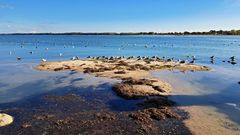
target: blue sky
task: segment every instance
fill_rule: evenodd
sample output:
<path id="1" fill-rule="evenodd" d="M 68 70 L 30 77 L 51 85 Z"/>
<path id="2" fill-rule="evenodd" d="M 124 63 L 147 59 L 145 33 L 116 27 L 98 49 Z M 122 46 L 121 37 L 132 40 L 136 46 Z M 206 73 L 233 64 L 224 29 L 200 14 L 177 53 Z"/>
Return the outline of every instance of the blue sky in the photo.
<path id="1" fill-rule="evenodd" d="M 70 32 L 74 31 L 81 32 L 130 32 L 149 31 L 160 32 L 183 31 L 207 31 L 211 29 L 221 29 L 225 30 L 236 29 L 240 29 L 240 0 L 0 0 L 0 33 L 27 32 Z"/>

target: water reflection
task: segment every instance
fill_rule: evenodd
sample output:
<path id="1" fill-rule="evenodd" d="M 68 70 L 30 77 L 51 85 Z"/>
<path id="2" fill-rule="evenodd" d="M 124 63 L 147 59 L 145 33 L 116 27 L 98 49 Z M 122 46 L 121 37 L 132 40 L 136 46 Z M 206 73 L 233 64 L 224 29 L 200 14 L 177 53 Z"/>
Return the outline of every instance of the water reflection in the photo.
<path id="1" fill-rule="evenodd" d="M 0 66 L 0 70 L 4 72 L 0 72 L 0 103 L 14 102 L 23 98 L 25 98 L 32 95 L 35 95 L 48 92 L 56 89 L 69 86 L 76 87 L 82 87 L 82 88 L 91 86 L 96 87 L 100 84 L 107 82 L 111 84 L 112 83 L 117 82 L 116 80 L 112 80 L 107 78 L 100 78 L 94 77 L 90 75 L 86 75 L 82 73 L 70 72 L 42 72 L 34 70 L 31 66 L 33 64 L 25 64 L 24 66 L 19 64 L 20 65 L 11 66 L 13 65 Z"/>

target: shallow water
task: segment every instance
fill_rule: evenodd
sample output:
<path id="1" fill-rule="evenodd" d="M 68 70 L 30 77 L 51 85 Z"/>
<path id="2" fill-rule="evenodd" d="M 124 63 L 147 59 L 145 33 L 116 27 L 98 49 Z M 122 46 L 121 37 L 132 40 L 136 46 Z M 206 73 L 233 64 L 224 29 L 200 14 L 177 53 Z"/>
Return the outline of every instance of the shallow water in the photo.
<path id="1" fill-rule="evenodd" d="M 177 72 L 168 71 L 164 71 L 158 72 L 154 71 L 154 76 L 166 81 L 173 85 L 174 89 L 171 98 L 176 101 L 178 106 L 212 106 L 217 108 L 219 112 L 226 114 L 232 120 L 240 124 L 240 119 L 238 116 L 240 113 L 239 106 L 240 108 L 240 87 L 238 83 L 240 74 L 240 72 L 238 71 L 233 72 L 227 69 L 211 66 L 216 70 L 208 72 L 194 72 L 196 73 L 188 72 L 184 73 L 176 71 Z"/>
<path id="2" fill-rule="evenodd" d="M 74 88 L 79 91 L 81 90 L 81 95 L 89 99 L 96 98 L 103 101 L 106 105 L 105 107 L 115 111 L 124 111 L 135 110 L 134 105 L 137 102 L 130 102 L 122 99 L 115 95 L 111 90 L 111 84 L 116 83 L 116 80 L 104 78 L 97 78 L 86 74 L 71 72 L 42 72 L 34 70 L 34 66 L 40 62 L 42 58 L 49 60 L 67 60 L 74 56 L 79 56 L 83 58 L 90 56 L 99 56 L 103 55 L 110 56 L 151 56 L 156 55 L 179 59 L 190 59 L 186 56 L 196 56 L 198 64 L 207 65 L 213 69 L 209 72 L 190 72 L 184 73 L 177 71 L 154 71 L 153 76 L 158 77 L 169 82 L 174 88 L 172 99 L 177 102 L 178 107 L 189 107 L 194 106 L 211 107 L 215 108 L 213 112 L 224 114 L 218 116 L 225 120 L 233 121 L 237 128 L 240 123 L 240 118 L 238 117 L 240 113 L 240 86 L 238 83 L 240 80 L 240 37 L 228 36 L 136 36 L 42 36 L 6 36 L 0 35 L 0 107 L 10 103 L 15 103 L 44 93 L 61 91 L 62 89 L 71 90 Z M 236 56 L 238 64 L 232 65 L 227 62 L 222 62 L 222 60 L 228 60 L 232 56 Z M 214 63 L 211 63 L 209 57 L 214 55 L 216 57 Z M 23 60 L 17 61 L 16 57 L 21 57 Z M 58 55 L 62 52 L 62 56 Z M 29 52 L 33 52 L 31 55 Z"/>

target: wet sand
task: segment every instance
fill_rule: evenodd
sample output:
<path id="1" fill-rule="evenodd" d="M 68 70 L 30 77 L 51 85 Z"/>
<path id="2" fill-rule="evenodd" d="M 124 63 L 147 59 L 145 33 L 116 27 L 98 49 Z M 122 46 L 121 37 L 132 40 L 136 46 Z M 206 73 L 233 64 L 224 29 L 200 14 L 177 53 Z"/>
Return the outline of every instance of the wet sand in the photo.
<path id="1" fill-rule="evenodd" d="M 190 107 L 179 107 L 182 109 L 188 112 L 190 116 L 189 115 L 189 119 L 185 120 L 184 122 L 189 129 L 194 133 L 192 134 L 201 135 L 207 135 L 205 134 L 212 135 L 240 135 L 238 126 L 236 126 L 237 124 L 229 120 L 224 119 L 224 117 L 226 118 L 227 116 L 223 114 L 219 113 L 217 113 L 215 109 L 212 107 L 192 106 Z"/>
<path id="2" fill-rule="evenodd" d="M 218 67 L 213 67 L 215 71 L 208 72 L 204 73 L 194 73 L 196 74 L 188 73 L 186 74 L 178 72 L 173 73 L 168 71 L 158 72 L 153 72 L 154 76 L 161 78 L 167 82 L 171 82 L 173 89 L 170 99 L 175 101 L 178 103 L 177 107 L 185 111 L 189 114 L 189 118 L 184 121 L 185 125 L 190 129 L 193 134 L 200 135 L 207 135 L 205 134 L 214 135 L 216 134 L 221 135 L 239 135 L 240 128 L 239 124 L 235 118 L 235 120 L 231 118 L 231 115 L 237 115 L 226 109 L 227 113 L 220 110 L 225 108 L 220 108 L 218 107 L 225 105 L 227 98 L 225 100 L 222 95 L 233 94 L 234 88 L 232 87 L 228 88 L 229 82 L 224 83 L 223 81 L 216 80 L 217 78 L 221 78 L 223 77 L 222 73 L 227 79 L 225 80 L 232 80 L 233 84 L 238 78 L 238 74 L 234 72 L 236 77 L 232 77 L 233 76 L 230 71 L 216 68 Z M 226 87 L 226 91 L 219 89 L 219 86 Z M 214 82 L 218 82 L 222 84 L 214 84 Z M 217 92 L 214 86 L 218 86 Z M 211 80 L 210 80 L 205 76 L 209 76 Z M 227 77 L 231 76 L 231 79 Z M 197 81 L 199 83 L 193 83 Z M 220 95 L 218 95 L 220 90 Z M 236 89 L 237 92 L 239 89 Z M 207 87 L 203 86 L 207 85 Z M 238 100 L 235 101 L 238 102 Z"/>

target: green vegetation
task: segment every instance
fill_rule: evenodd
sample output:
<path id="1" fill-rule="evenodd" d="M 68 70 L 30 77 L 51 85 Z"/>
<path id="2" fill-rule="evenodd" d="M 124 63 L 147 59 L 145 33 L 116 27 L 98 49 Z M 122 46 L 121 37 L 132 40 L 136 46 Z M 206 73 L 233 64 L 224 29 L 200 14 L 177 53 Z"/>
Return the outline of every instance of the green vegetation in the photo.
<path id="1" fill-rule="evenodd" d="M 135 32 L 118 33 L 107 32 L 103 33 L 88 33 L 76 32 L 60 33 L 18 33 L 4 34 L 0 34 L 1 35 L 180 35 L 178 36 L 183 35 L 240 35 L 240 30 L 233 30 L 229 31 L 217 30 L 219 31 L 213 30 L 208 31 L 210 32 L 187 32 L 189 31 L 181 32 L 173 32 L 165 33 L 149 32 L 143 32 L 133 33 Z"/>

